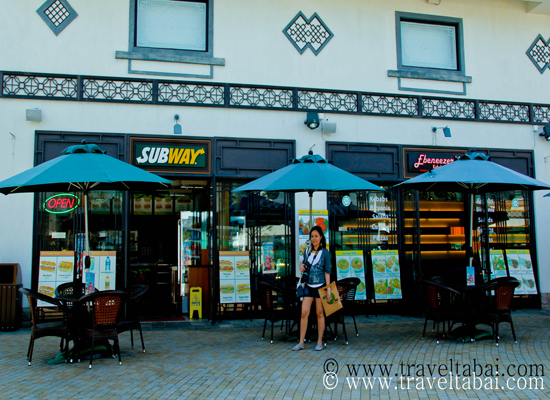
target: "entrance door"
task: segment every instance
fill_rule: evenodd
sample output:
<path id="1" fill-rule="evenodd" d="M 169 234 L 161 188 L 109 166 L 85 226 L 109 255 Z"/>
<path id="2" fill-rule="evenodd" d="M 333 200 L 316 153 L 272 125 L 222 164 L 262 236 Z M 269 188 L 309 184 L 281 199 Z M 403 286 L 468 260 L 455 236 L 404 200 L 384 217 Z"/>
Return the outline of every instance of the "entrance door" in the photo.
<path id="1" fill-rule="evenodd" d="M 172 189 L 153 193 L 132 193 L 130 209 L 131 211 L 129 241 L 129 249 L 130 259 L 128 275 L 128 285 L 146 283 L 151 287 L 143 302 L 143 318 L 163 318 L 180 317 L 188 311 L 182 307 L 182 294 L 192 286 L 202 287 L 203 300 L 208 292 L 208 267 L 210 263 L 208 234 L 211 224 L 211 192 L 210 185 L 205 181 L 187 181 L 183 184 L 176 180 Z M 184 276 L 181 264 L 182 237 L 178 235 L 181 219 L 195 232 L 189 245 L 190 257 L 187 263 Z"/>
<path id="2" fill-rule="evenodd" d="M 467 257 L 466 249 L 469 244 L 465 233 L 468 229 L 467 204 L 462 193 L 434 192 L 418 191 L 418 200 L 413 197 L 414 192 L 407 192 L 404 203 L 405 225 L 405 246 L 407 258 L 411 260 L 419 260 L 415 263 L 415 279 L 439 280 L 446 283 L 455 282 L 465 284 Z"/>

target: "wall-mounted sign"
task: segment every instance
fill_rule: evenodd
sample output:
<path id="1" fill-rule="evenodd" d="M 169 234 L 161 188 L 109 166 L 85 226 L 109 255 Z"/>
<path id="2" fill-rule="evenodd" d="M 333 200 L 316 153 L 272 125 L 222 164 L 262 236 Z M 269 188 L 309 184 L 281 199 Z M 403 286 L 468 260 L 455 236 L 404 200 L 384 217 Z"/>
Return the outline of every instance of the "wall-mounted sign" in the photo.
<path id="1" fill-rule="evenodd" d="M 142 138 L 130 137 L 131 147 L 131 164 L 145 169 L 151 172 L 184 172 L 202 174 L 210 174 L 211 141 L 207 140 L 156 139 L 154 138 Z"/>
<path id="2" fill-rule="evenodd" d="M 58 214 L 70 212 L 79 206 L 80 201 L 78 196 L 72 194 L 66 193 L 51 196 L 44 201 L 43 206 L 44 210 L 50 213 Z"/>
<path id="3" fill-rule="evenodd" d="M 462 155 L 466 152 L 461 150 L 444 151 L 440 151 L 432 149 L 418 149 L 404 148 L 404 159 L 406 160 L 404 177 L 409 178 L 428 171 L 435 169 L 444 165 L 449 164 L 457 160 Z"/>

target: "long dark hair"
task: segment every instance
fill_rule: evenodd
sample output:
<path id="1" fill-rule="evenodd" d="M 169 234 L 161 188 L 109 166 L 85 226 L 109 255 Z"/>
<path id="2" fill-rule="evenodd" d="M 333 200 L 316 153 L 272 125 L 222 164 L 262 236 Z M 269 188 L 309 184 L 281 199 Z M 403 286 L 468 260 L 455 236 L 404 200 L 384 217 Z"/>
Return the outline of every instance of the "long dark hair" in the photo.
<path id="1" fill-rule="evenodd" d="M 326 240 L 324 234 L 322 230 L 319 226 L 315 225 L 310 231 L 310 241 L 311 247 L 313 250 L 313 245 L 311 241 L 311 234 L 315 231 L 317 231 L 321 238 L 320 243 L 320 248 L 326 248 Z"/>

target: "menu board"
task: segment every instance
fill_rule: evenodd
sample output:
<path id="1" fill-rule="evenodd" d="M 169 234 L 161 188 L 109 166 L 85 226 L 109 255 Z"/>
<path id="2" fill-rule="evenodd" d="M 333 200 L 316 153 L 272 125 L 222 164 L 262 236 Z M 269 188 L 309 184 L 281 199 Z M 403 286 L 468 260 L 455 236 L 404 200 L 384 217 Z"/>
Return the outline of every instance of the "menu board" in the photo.
<path id="1" fill-rule="evenodd" d="M 375 296 L 376 300 L 387 299 L 401 299 L 402 297 L 400 269 L 400 264 L 397 250 L 373 250 L 372 253 L 373 277 Z"/>
<path id="2" fill-rule="evenodd" d="M 155 215 L 172 215 L 173 213 L 172 202 L 172 198 L 169 194 L 165 196 L 156 196 L 155 198 L 155 202 L 154 206 L 155 210 Z"/>
<path id="3" fill-rule="evenodd" d="M 133 210 L 133 215 L 152 215 L 152 196 L 134 195 Z"/>
<path id="4" fill-rule="evenodd" d="M 367 298 L 366 294 L 365 273 L 365 264 L 363 255 L 363 251 L 336 251 L 336 262 L 337 280 L 338 280 L 350 277 L 356 277 L 360 279 L 360 282 L 356 289 L 355 300 L 366 300 Z"/>
<path id="5" fill-rule="evenodd" d="M 220 303 L 251 303 L 250 273 L 250 260 L 248 251 L 221 251 L 219 258 L 220 286 Z"/>
<path id="6" fill-rule="evenodd" d="M 529 250 L 514 250 L 506 249 L 506 255 L 510 276 L 515 277 L 520 282 L 520 286 L 516 287 L 514 294 L 537 294 L 537 290 L 534 277 L 531 258 Z"/>
<path id="7" fill-rule="evenodd" d="M 74 278 L 74 251 L 58 251 L 54 252 L 42 251 L 40 254 L 40 259 L 38 279 L 38 292 L 50 297 L 54 297 L 56 287 L 63 283 L 72 282 Z M 38 300 L 37 307 L 52 307 L 52 305 Z"/>
<path id="8" fill-rule="evenodd" d="M 112 290 L 116 289 L 116 251 L 90 251 L 90 267 L 84 273 L 83 280 L 86 286 L 86 293 L 92 293 L 94 289 L 103 290 Z"/>
<path id="9" fill-rule="evenodd" d="M 498 250 L 490 249 L 490 280 L 494 279 L 498 277 L 503 277 L 508 275 L 507 273 L 503 250 Z"/>
<path id="10" fill-rule="evenodd" d="M 192 202 L 191 197 L 187 196 L 176 196 L 175 199 L 175 210 L 176 212 L 187 211 L 192 211 Z"/>
<path id="11" fill-rule="evenodd" d="M 299 262 L 302 262 L 305 249 L 310 245 L 309 241 L 310 229 L 310 210 L 298 210 L 299 230 Z M 328 210 L 312 210 L 313 221 L 313 225 L 321 228 L 324 234 L 327 244 L 327 248 L 329 248 L 329 233 Z"/>
<path id="12" fill-rule="evenodd" d="M 90 210 L 92 214 L 111 214 L 111 193 L 103 191 L 91 191 L 88 196 L 89 198 Z M 117 206 L 121 207 L 120 198 Z"/>

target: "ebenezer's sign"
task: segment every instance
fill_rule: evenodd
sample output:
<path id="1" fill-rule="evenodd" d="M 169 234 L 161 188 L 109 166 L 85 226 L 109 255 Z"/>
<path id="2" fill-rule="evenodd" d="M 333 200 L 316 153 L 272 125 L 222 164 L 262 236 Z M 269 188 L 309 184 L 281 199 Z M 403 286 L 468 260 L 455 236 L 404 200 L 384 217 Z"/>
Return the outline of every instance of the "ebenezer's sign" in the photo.
<path id="1" fill-rule="evenodd" d="M 210 141 L 204 140 L 159 139 L 149 138 L 139 138 L 135 137 L 130 139 L 132 152 L 131 157 L 132 164 L 152 172 L 183 172 L 203 174 L 210 174 Z"/>
<path id="2" fill-rule="evenodd" d="M 466 152 L 460 150 L 451 152 L 447 151 L 440 151 L 428 149 L 404 149 L 406 160 L 405 176 L 406 178 L 415 176 L 422 173 L 426 172 L 451 163 L 457 160 L 457 159 Z"/>

